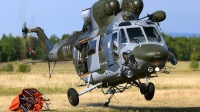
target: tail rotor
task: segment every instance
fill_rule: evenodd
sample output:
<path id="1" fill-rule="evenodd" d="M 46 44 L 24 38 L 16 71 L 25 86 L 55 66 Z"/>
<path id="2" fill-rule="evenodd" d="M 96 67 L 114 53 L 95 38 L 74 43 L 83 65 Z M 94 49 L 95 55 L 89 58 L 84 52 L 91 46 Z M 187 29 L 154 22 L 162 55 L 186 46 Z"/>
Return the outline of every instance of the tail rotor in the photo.
<path id="1" fill-rule="evenodd" d="M 28 29 L 26 26 L 26 22 L 24 22 L 24 24 L 22 28 L 22 32 L 23 36 L 25 39 L 26 40 L 27 39 Z"/>

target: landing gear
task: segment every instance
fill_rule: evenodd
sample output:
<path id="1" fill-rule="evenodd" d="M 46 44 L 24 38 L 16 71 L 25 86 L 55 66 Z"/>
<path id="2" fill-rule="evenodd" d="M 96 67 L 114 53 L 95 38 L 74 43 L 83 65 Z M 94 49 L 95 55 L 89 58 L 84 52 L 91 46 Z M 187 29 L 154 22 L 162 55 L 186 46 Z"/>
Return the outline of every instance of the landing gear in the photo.
<path id="1" fill-rule="evenodd" d="M 140 89 L 141 94 L 143 94 L 146 100 L 152 100 L 152 99 L 154 96 L 155 91 L 155 87 L 153 83 L 151 81 L 150 83 L 150 78 L 147 74 L 146 79 L 146 85 L 145 83 L 141 83 L 139 79 L 138 80 L 139 83 L 134 82 L 136 83 L 136 86 L 137 84 Z"/>
<path id="2" fill-rule="evenodd" d="M 111 100 L 114 95 L 113 93 L 108 99 L 109 100 L 105 100 L 107 101 L 101 103 L 102 106 L 108 107 Z"/>
<path id="3" fill-rule="evenodd" d="M 143 94 L 146 100 L 152 100 L 152 99 L 154 96 L 155 91 L 155 87 L 153 83 L 149 82 L 148 86 L 144 83 L 140 84 L 139 89 L 140 87 L 140 93 Z"/>
<path id="4" fill-rule="evenodd" d="M 154 96 L 155 91 L 155 87 L 153 83 L 149 82 L 151 83 L 148 84 L 147 93 L 144 95 L 146 100 L 151 100 Z"/>
<path id="5" fill-rule="evenodd" d="M 113 97 L 115 93 L 122 93 L 127 89 L 132 88 L 130 87 L 135 86 L 137 85 L 133 82 L 127 82 L 126 85 L 121 86 L 123 85 L 119 86 L 121 85 L 114 85 L 109 87 L 107 91 L 108 92 L 104 92 L 103 88 L 102 91 L 104 94 L 105 95 L 111 94 L 111 96 L 105 101 L 100 104 L 103 106 L 108 107 L 110 102 Z"/>
<path id="6" fill-rule="evenodd" d="M 77 106 L 79 103 L 79 96 L 80 96 L 92 90 L 101 85 L 102 85 L 102 81 L 101 83 L 97 83 L 97 84 L 91 87 L 89 87 L 85 90 L 79 93 L 77 93 L 77 91 L 73 88 L 68 89 L 68 90 L 67 94 L 68 98 L 69 101 L 72 106 Z"/>
<path id="7" fill-rule="evenodd" d="M 146 83 L 141 83 L 139 79 L 138 78 L 138 82 L 136 81 L 131 82 L 127 82 L 126 85 L 114 85 L 110 86 L 106 92 L 104 92 L 103 88 L 101 88 L 101 89 L 105 96 L 106 95 L 111 94 L 111 96 L 105 101 L 100 104 L 103 106 L 107 106 L 105 107 L 109 106 L 109 104 L 115 93 L 122 93 L 127 89 L 132 88 L 130 87 L 135 86 L 139 88 L 140 88 L 141 95 L 142 94 L 143 94 L 146 100 L 150 100 L 154 97 L 155 87 L 153 83 L 149 82 L 150 77 L 147 77 Z M 79 103 L 79 96 L 80 96 L 86 93 L 91 91 L 97 87 L 101 87 L 101 86 L 103 83 L 101 82 L 99 83 L 98 83 L 90 87 L 89 88 L 89 83 L 87 85 L 87 89 L 86 89 L 83 91 L 79 93 L 77 93 L 77 92 L 74 88 L 70 88 L 67 93 L 68 99 L 69 101 L 72 106 L 77 106 Z M 89 81 L 90 83 L 90 77 L 89 79 L 88 83 Z"/>
<path id="8" fill-rule="evenodd" d="M 72 106 L 77 106 L 79 102 L 79 96 L 77 92 L 74 88 L 70 88 L 67 93 L 68 99 L 69 101 Z"/>

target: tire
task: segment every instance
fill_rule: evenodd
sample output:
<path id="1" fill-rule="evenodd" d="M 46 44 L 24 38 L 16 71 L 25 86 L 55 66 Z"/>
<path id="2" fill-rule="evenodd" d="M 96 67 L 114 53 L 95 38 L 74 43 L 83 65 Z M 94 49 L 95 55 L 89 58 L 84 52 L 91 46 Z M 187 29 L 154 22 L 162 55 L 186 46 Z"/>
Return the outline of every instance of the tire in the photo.
<path id="1" fill-rule="evenodd" d="M 79 103 L 79 96 L 77 92 L 74 88 L 70 88 L 70 90 L 69 88 L 67 94 L 69 102 L 72 106 L 77 106 Z"/>
<path id="2" fill-rule="evenodd" d="M 146 100 L 152 100 L 152 99 L 154 96 L 155 91 L 155 87 L 153 83 L 149 83 L 147 90 L 147 93 L 144 95 Z"/>
<path id="3" fill-rule="evenodd" d="M 144 83 L 142 83 L 140 89 L 140 93 L 144 95 L 145 93 L 146 95 L 148 88 L 147 90 L 147 85 Z"/>

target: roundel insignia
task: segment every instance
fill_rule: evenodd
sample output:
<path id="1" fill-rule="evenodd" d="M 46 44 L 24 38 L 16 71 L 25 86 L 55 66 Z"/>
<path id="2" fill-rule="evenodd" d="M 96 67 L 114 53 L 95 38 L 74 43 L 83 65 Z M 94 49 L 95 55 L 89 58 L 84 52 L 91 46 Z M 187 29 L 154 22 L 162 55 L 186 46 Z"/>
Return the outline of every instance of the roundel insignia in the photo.
<path id="1" fill-rule="evenodd" d="M 160 54 L 160 52 L 157 53 Z"/>

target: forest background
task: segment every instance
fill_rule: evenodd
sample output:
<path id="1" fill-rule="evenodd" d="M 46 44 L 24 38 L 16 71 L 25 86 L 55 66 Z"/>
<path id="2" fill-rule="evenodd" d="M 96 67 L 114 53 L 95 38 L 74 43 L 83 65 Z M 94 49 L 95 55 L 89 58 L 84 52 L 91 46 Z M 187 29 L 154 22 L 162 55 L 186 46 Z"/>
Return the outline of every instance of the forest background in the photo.
<path id="1" fill-rule="evenodd" d="M 39 40 L 36 35 L 29 35 L 29 36 L 26 41 L 23 37 L 16 36 L 15 38 L 12 34 L 6 35 L 4 33 L 0 39 L 0 62 L 20 61 L 24 59 L 36 59 L 40 60 L 44 59 L 44 53 L 40 44 Z M 162 34 L 170 51 L 174 54 L 178 61 L 191 61 L 196 62 L 200 61 L 200 37 L 194 36 L 189 37 L 181 36 L 173 37 L 167 34 L 163 33 Z M 55 34 L 51 35 L 49 39 L 53 45 L 54 45 L 60 41 L 66 39 L 76 33 L 76 31 L 75 31 L 71 34 L 63 34 L 61 38 L 56 35 Z M 38 56 L 30 55 L 29 50 L 30 46 L 36 53 L 37 51 Z"/>

